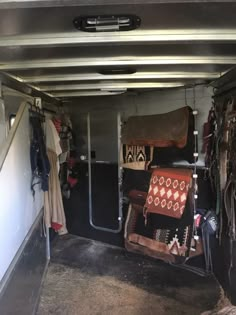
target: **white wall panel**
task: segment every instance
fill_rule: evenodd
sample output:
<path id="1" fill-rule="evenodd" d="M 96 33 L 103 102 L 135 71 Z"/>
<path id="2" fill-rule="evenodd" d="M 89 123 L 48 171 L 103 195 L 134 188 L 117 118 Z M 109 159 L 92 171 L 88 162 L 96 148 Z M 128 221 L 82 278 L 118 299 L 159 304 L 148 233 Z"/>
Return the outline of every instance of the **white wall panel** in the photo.
<path id="1" fill-rule="evenodd" d="M 43 205 L 43 195 L 38 186 L 36 189 L 35 199 L 33 198 L 31 190 L 30 142 L 29 115 L 27 109 L 24 113 L 15 136 L 1 172 L 0 173 L 0 280 L 2 279 L 9 266 L 31 227 Z"/>

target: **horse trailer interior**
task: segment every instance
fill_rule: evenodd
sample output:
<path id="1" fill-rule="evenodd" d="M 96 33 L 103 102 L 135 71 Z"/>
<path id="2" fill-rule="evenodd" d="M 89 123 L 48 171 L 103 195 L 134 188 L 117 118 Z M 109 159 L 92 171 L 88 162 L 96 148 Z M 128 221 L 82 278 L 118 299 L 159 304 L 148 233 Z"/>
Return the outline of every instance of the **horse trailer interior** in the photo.
<path id="1" fill-rule="evenodd" d="M 129 315 L 236 314 L 236 54 L 236 1 L 230 0 L 0 0 L 0 315 Z"/>

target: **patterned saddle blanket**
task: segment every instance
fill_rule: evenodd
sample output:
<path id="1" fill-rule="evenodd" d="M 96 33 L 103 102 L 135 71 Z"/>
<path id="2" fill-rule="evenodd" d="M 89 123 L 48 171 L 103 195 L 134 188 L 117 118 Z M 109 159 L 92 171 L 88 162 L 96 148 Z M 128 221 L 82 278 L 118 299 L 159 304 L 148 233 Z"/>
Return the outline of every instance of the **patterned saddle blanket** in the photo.
<path id="1" fill-rule="evenodd" d="M 184 220 L 180 219 L 178 223 L 167 225 L 159 216 L 159 228 L 144 224 L 145 220 L 143 216 L 143 207 L 139 205 L 130 204 L 125 225 L 125 231 L 124 235 L 125 239 L 125 246 L 128 251 L 139 253 L 155 258 L 163 260 L 168 263 L 183 264 L 188 258 L 200 255 L 202 255 L 203 251 L 201 239 L 195 241 L 192 236 L 192 223 L 189 223 L 189 220 Z"/>
<path id="2" fill-rule="evenodd" d="M 148 213 L 156 213 L 172 217 L 179 218 L 183 215 L 189 190 L 191 188 L 192 176 L 192 170 L 186 169 L 176 169 L 178 168 L 164 169 L 160 168 L 153 171 L 152 175 L 148 194 L 144 208 L 144 213 L 147 218 Z"/>
<path id="3" fill-rule="evenodd" d="M 125 145 L 125 144 L 121 146 L 120 155 L 120 163 L 122 167 L 137 170 L 147 170 L 149 165 L 153 159 L 153 156 L 154 148 L 149 146 L 141 146 Z"/>

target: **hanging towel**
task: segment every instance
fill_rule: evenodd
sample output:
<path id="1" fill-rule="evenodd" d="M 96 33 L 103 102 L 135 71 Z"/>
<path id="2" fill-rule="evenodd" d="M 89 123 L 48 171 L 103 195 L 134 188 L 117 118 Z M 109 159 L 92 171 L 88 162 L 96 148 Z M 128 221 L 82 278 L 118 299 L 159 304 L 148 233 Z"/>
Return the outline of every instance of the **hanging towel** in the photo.
<path id="1" fill-rule="evenodd" d="M 46 135 L 46 147 L 51 150 L 55 152 L 58 157 L 62 152 L 62 150 L 60 144 L 60 138 L 55 126 L 51 120 L 46 120 L 46 131 L 45 129 Z"/>
<path id="2" fill-rule="evenodd" d="M 147 170 L 148 168 L 149 163 L 153 160 L 153 149 L 155 148 L 148 146 L 141 146 L 125 145 L 121 145 L 120 157 L 120 161 L 121 165 L 123 168 L 127 168 L 139 170 Z"/>
<path id="3" fill-rule="evenodd" d="M 177 218 L 181 218 L 183 214 L 185 207 L 189 189 L 191 187 L 192 177 L 192 170 L 186 169 L 166 169 L 157 169 L 153 171 L 152 175 L 148 194 L 144 208 L 144 215 L 146 219 L 149 212 L 150 213 L 156 213 L 168 216 Z"/>
<path id="4" fill-rule="evenodd" d="M 44 211 L 45 223 L 47 227 L 51 227 L 61 235 L 68 233 L 66 227 L 66 221 L 65 217 L 59 178 L 59 162 L 58 157 L 62 152 L 60 145 L 60 138 L 57 131 L 55 126 L 51 120 L 46 120 L 46 138 L 47 154 L 49 159 L 51 170 L 49 176 L 49 191 L 44 193 Z"/>
<path id="5" fill-rule="evenodd" d="M 46 134 L 46 147 L 56 153 L 57 157 L 58 156 L 62 153 L 62 150 L 60 144 L 60 138 L 55 126 L 51 120 L 46 120 L 45 132 Z M 57 160 L 57 166 L 58 172 L 59 174 L 60 165 L 59 160 Z"/>
<path id="6" fill-rule="evenodd" d="M 63 204 L 59 179 L 57 167 L 57 161 L 58 159 L 56 153 L 49 149 L 48 148 L 47 153 L 49 159 L 51 170 L 49 176 L 49 190 L 44 193 L 44 215 L 46 227 L 51 227 L 61 235 L 67 233 L 66 225 L 66 221 L 65 217 Z"/>
<path id="7" fill-rule="evenodd" d="M 155 115 L 139 116 L 135 116 L 128 118 L 128 121 L 124 125 L 122 129 L 122 136 L 121 140 L 122 144 L 136 145 L 141 146 L 147 146 L 166 147 L 175 146 L 179 148 L 185 147 L 187 142 L 189 119 L 189 107 L 184 107 L 177 110 L 168 113 Z"/>

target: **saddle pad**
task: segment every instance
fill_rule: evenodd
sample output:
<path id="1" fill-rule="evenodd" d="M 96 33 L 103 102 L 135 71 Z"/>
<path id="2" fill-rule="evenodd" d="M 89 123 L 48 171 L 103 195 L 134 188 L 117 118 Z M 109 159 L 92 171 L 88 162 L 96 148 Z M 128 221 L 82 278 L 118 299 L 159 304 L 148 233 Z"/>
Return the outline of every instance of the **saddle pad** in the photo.
<path id="1" fill-rule="evenodd" d="M 147 146 L 166 147 L 175 146 L 181 148 L 185 147 L 187 142 L 189 119 L 189 108 L 188 106 L 166 113 L 162 114 L 142 116 L 137 116 L 129 117 L 127 122 L 123 125 L 121 142 L 125 144 L 143 146 Z"/>
<path id="2" fill-rule="evenodd" d="M 176 226 L 170 229 L 155 229 L 145 226 L 144 219 L 142 213 L 142 207 L 132 204 L 131 204 L 129 208 L 128 214 L 125 225 L 124 234 L 126 244 L 135 245 L 139 251 L 146 255 L 161 259 L 168 262 L 183 262 L 189 257 L 192 233 L 192 225 L 185 226 L 181 227 Z M 130 249 L 126 247 L 128 250 Z"/>
<path id="3" fill-rule="evenodd" d="M 126 239 L 125 242 L 125 247 L 127 251 L 138 254 L 144 255 L 157 259 L 161 260 L 167 263 L 175 263 L 176 261 L 176 259 L 174 255 L 166 254 L 165 253 L 161 251 L 157 251 L 155 247 L 155 249 L 151 249 L 153 248 L 148 246 L 143 246 L 143 244 L 137 243 L 135 243 Z M 149 240 L 150 243 L 150 241 L 154 242 L 156 241 Z M 144 237 L 143 240 L 145 241 Z"/>
<path id="4" fill-rule="evenodd" d="M 157 169 L 153 171 L 152 175 L 148 194 L 144 208 L 144 215 L 146 219 L 148 213 L 155 213 L 177 218 L 181 218 L 184 211 L 188 194 L 189 188 L 191 187 L 192 177 L 192 170 L 184 169 Z"/>
<path id="5" fill-rule="evenodd" d="M 171 167 L 171 165 L 175 162 L 182 161 L 186 161 L 191 164 L 194 163 L 194 158 L 193 153 L 195 150 L 195 137 L 194 133 L 195 127 L 194 115 L 191 113 L 193 112 L 189 107 L 189 119 L 188 130 L 187 141 L 186 145 L 182 148 L 179 148 L 175 146 L 167 147 L 155 147 L 154 149 L 152 162 L 149 165 L 149 167 L 161 166 L 162 167 Z M 198 143 L 196 143 L 196 147 L 198 148 Z"/>
<path id="6" fill-rule="evenodd" d="M 149 163 L 153 160 L 153 154 L 154 148 L 149 146 L 141 146 L 125 145 L 121 145 L 120 156 L 120 162 L 122 167 L 127 168 L 139 170 L 147 170 L 148 168 Z"/>
<path id="7" fill-rule="evenodd" d="M 192 202 L 193 200 L 188 195 L 184 212 L 181 218 L 176 218 L 160 214 L 153 213 L 149 213 L 148 215 L 147 222 L 146 226 L 151 228 L 158 229 L 170 229 L 177 228 L 181 229 L 184 227 L 191 225 L 194 221 L 194 211 Z"/>
<path id="8" fill-rule="evenodd" d="M 154 239 L 159 242 L 162 243 L 166 244 L 170 254 L 176 255 L 179 256 L 186 256 L 186 255 L 189 251 L 189 243 L 191 238 L 191 234 L 192 230 L 190 226 L 187 226 L 183 228 L 178 228 L 170 230 L 156 230 L 154 233 Z"/>

